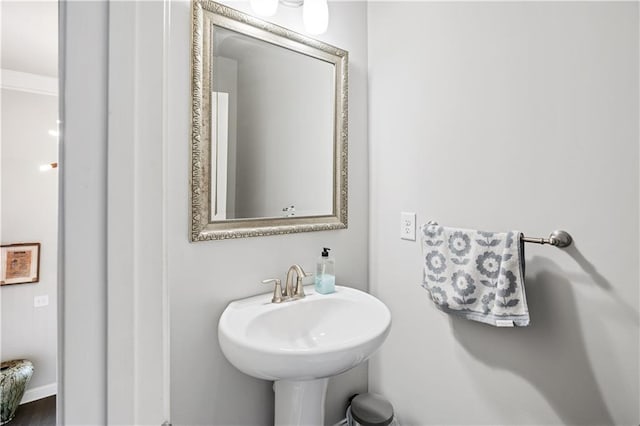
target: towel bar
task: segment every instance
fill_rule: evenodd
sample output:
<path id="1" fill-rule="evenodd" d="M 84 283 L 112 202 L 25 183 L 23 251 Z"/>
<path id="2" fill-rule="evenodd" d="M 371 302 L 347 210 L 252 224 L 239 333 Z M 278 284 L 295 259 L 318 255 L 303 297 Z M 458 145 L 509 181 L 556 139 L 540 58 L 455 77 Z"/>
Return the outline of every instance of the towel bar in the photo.
<path id="1" fill-rule="evenodd" d="M 560 248 L 568 247 L 572 242 L 572 238 L 570 234 L 565 231 L 561 230 L 554 230 L 550 235 L 548 239 L 542 238 L 536 238 L 523 236 L 522 241 L 530 243 L 543 244 L 541 245 L 548 244 Z M 429 221 L 428 224 L 433 225 L 438 225 L 438 223 L 434 221 Z"/>

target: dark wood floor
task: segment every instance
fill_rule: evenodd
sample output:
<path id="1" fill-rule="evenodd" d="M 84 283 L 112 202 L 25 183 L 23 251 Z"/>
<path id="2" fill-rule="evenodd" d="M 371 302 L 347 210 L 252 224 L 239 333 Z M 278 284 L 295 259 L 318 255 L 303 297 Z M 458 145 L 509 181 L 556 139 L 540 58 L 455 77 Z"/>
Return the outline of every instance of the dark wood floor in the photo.
<path id="1" fill-rule="evenodd" d="M 38 400 L 28 403 L 20 405 L 17 410 L 14 419 L 6 426 L 32 426 L 39 425 L 56 426 L 56 395 Z"/>

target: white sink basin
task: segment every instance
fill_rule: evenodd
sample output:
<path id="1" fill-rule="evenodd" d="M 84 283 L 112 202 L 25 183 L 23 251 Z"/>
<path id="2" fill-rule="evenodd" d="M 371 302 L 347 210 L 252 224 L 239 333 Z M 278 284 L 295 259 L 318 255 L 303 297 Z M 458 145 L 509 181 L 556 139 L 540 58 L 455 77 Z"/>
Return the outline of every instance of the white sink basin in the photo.
<path id="1" fill-rule="evenodd" d="M 336 292 L 328 295 L 316 294 L 311 285 L 304 288 L 307 295 L 304 299 L 277 304 L 271 303 L 271 292 L 230 303 L 221 316 L 218 328 L 218 336 L 223 353 L 236 368 L 251 376 L 268 380 L 307 380 L 327 377 L 341 373 L 354 367 L 364 361 L 382 344 L 390 329 L 391 316 L 387 307 L 373 296 L 352 288 L 336 286 Z"/>
<path id="2" fill-rule="evenodd" d="M 347 371 L 366 360 L 384 341 L 390 329 L 391 321 L 390 311 L 382 302 L 367 293 L 347 287 L 336 286 L 336 292 L 328 295 L 316 294 L 312 286 L 306 286 L 304 299 L 277 304 L 271 303 L 272 293 L 267 293 L 232 302 L 227 307 L 219 320 L 218 331 L 219 343 L 226 358 L 240 371 L 257 378 L 276 381 L 274 388 L 276 393 L 275 424 L 324 424 L 324 401 L 328 377 Z"/>

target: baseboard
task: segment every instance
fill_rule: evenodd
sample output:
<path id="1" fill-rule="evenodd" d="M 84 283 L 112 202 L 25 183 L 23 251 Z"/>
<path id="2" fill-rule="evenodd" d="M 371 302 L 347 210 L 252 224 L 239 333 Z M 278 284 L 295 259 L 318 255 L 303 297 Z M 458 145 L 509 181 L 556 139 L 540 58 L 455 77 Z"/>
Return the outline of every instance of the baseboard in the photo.
<path id="1" fill-rule="evenodd" d="M 30 402 L 44 398 L 49 396 L 56 395 L 57 391 L 57 383 L 54 383 L 46 385 L 26 390 L 20 404 L 24 404 Z"/>

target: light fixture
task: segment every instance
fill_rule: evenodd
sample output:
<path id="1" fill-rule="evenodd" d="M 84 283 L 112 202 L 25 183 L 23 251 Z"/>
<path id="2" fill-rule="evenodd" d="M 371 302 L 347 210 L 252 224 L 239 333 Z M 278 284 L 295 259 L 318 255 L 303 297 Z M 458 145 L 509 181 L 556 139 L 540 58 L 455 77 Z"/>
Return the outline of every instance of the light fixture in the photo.
<path id="1" fill-rule="evenodd" d="M 250 5 L 252 9 L 257 15 L 265 17 L 269 17 L 275 15 L 278 5 L 278 0 L 250 0 Z"/>
<path id="2" fill-rule="evenodd" d="M 328 7 L 327 0 L 305 0 L 303 7 L 303 20 L 305 28 L 308 32 L 314 35 L 322 34 L 327 31 L 329 15 L 328 14 Z"/>
<path id="3" fill-rule="evenodd" d="M 54 163 L 44 164 L 39 167 L 40 171 L 44 172 L 58 167 L 58 163 L 56 162 L 52 162 Z"/>
<path id="4" fill-rule="evenodd" d="M 327 31 L 329 18 L 328 7 L 328 0 L 279 0 L 279 3 L 289 7 L 303 7 L 303 21 L 305 29 L 309 34 L 316 35 L 322 34 Z M 276 13 L 278 5 L 278 0 L 250 0 L 251 9 L 258 15 L 263 16 L 272 16 Z"/>
<path id="5" fill-rule="evenodd" d="M 279 2 L 285 6 L 290 7 L 299 7 L 303 5 L 304 4 L 304 0 L 279 0 Z"/>

